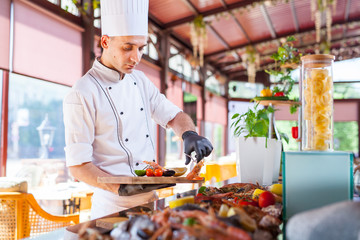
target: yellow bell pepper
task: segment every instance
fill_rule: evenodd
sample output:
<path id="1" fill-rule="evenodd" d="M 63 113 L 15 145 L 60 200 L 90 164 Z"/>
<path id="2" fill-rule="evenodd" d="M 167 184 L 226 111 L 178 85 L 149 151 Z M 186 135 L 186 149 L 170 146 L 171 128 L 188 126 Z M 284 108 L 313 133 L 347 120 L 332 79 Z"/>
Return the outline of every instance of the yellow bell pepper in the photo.
<path id="1" fill-rule="evenodd" d="M 272 95 L 272 90 L 268 88 L 264 88 L 266 89 L 261 90 L 260 95 L 262 97 L 271 97 Z"/>

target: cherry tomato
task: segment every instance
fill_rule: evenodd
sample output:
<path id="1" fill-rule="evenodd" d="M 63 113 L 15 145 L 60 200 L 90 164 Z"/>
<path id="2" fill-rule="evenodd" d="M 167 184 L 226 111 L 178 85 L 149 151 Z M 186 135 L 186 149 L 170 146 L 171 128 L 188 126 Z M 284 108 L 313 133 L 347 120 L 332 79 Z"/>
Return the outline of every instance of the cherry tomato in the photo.
<path id="1" fill-rule="evenodd" d="M 259 197 L 259 206 L 262 208 L 272 205 L 276 204 L 275 203 L 275 198 L 273 194 L 270 192 L 266 191 L 262 193 L 261 193 Z"/>
<path id="2" fill-rule="evenodd" d="M 155 169 L 154 174 L 156 177 L 159 177 L 163 175 L 163 171 L 160 169 Z"/>
<path id="3" fill-rule="evenodd" d="M 284 93 L 282 92 L 276 92 L 274 95 L 275 97 L 280 96 L 284 96 Z"/>
<path id="4" fill-rule="evenodd" d="M 154 172 L 151 168 L 147 168 L 149 169 L 146 169 L 146 175 L 150 177 L 150 176 L 154 176 Z"/>

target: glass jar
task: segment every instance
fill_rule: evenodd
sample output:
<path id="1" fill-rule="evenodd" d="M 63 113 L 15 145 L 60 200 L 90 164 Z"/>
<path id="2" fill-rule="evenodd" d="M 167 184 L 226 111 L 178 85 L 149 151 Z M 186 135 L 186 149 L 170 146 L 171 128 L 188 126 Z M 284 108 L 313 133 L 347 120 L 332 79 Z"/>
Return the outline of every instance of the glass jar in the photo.
<path id="1" fill-rule="evenodd" d="M 301 81 L 302 125 L 301 146 L 303 151 L 333 151 L 333 63 L 335 58 L 333 55 L 321 54 L 317 54 L 315 55 L 307 55 L 302 57 Z"/>

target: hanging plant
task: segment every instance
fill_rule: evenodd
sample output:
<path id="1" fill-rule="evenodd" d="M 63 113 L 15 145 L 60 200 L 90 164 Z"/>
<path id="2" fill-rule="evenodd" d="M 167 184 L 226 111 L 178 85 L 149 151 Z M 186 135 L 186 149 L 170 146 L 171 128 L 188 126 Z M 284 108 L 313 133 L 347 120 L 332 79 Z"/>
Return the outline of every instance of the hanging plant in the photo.
<path id="1" fill-rule="evenodd" d="M 254 47 L 250 46 L 248 46 L 246 47 L 246 51 L 241 57 L 243 62 L 244 62 L 246 69 L 247 67 L 248 82 L 253 83 L 255 83 L 256 73 L 256 72 L 260 65 L 260 58 L 259 54 L 255 51 Z"/>
<path id="2" fill-rule="evenodd" d="M 316 42 L 320 42 L 321 36 L 321 27 L 322 23 L 321 21 L 322 17 L 322 13 L 324 13 L 325 11 L 326 17 L 326 22 L 327 42 L 330 43 L 331 41 L 331 35 L 332 15 L 332 10 L 335 14 L 336 8 L 337 0 L 311 0 L 311 6 L 312 20 L 316 19 L 315 20 L 316 38 Z"/>
<path id="3" fill-rule="evenodd" d="M 199 65 L 203 67 L 204 51 L 204 50 L 207 44 L 207 37 L 206 24 L 203 20 L 203 16 L 202 15 L 198 15 L 190 25 L 190 33 L 191 43 L 193 47 L 193 54 L 194 58 L 199 58 Z"/>
<path id="4" fill-rule="evenodd" d="M 273 90 L 274 95 L 279 92 L 283 93 L 286 97 L 290 92 L 295 82 L 291 75 L 292 71 L 293 71 L 297 68 L 299 63 L 300 63 L 300 59 L 302 55 L 298 50 L 298 49 L 294 47 L 294 43 L 296 40 L 294 36 L 289 36 L 286 40 L 278 49 L 279 50 L 270 57 L 275 61 L 275 69 L 265 70 L 265 72 L 273 76 L 277 79 L 277 86 Z"/>

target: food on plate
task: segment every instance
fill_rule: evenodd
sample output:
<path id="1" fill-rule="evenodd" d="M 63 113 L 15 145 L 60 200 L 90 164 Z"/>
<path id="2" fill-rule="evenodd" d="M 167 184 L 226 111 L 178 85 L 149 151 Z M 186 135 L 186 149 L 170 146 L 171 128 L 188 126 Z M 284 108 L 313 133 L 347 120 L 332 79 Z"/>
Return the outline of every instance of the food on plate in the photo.
<path id="1" fill-rule="evenodd" d="M 138 176 L 145 176 L 146 174 L 146 170 L 135 170 L 135 174 Z"/>
<path id="2" fill-rule="evenodd" d="M 228 215 L 229 209 L 230 209 L 228 205 L 224 204 L 221 204 L 221 206 L 219 210 L 218 215 L 221 217 L 227 217 Z"/>
<path id="3" fill-rule="evenodd" d="M 155 170 L 156 169 L 166 170 L 164 168 L 164 167 L 161 166 L 155 162 L 144 161 L 142 162 L 148 165 L 151 165 L 149 166 Z"/>
<path id="4" fill-rule="evenodd" d="M 271 205 L 274 205 L 276 201 L 275 202 L 275 198 L 274 195 L 270 192 L 266 191 L 262 193 L 259 195 L 258 204 L 259 202 L 259 207 L 263 208 L 267 207 Z"/>
<path id="5" fill-rule="evenodd" d="M 327 69 L 312 69 L 306 72 L 304 83 L 304 99 L 305 103 L 304 110 L 304 118 L 307 125 L 306 129 L 308 132 L 307 136 L 314 136 L 311 138 L 307 139 L 308 143 L 308 150 L 327 150 L 332 139 L 331 120 L 331 115 L 333 106 L 332 101 L 332 80 Z"/>
<path id="6" fill-rule="evenodd" d="M 187 169 L 186 167 L 177 167 L 173 168 L 168 168 L 168 170 L 171 170 L 175 171 L 175 172 L 174 176 L 177 177 L 181 176 L 186 173 Z"/>
<path id="7" fill-rule="evenodd" d="M 266 191 L 262 189 L 255 189 L 255 191 L 253 193 L 252 198 L 258 200 L 258 199 L 260 195 L 261 194 Z"/>
<path id="8" fill-rule="evenodd" d="M 170 169 L 165 169 L 167 170 L 163 171 L 163 176 L 169 177 L 170 176 L 174 176 L 176 172 L 175 171 Z"/>
<path id="9" fill-rule="evenodd" d="M 269 187 L 270 192 L 271 192 L 278 195 L 282 196 L 282 186 L 283 188 L 282 184 L 274 184 Z"/>
<path id="10" fill-rule="evenodd" d="M 260 96 L 263 97 L 270 97 L 274 94 L 272 94 L 272 90 L 268 89 L 270 88 L 264 88 L 266 89 L 262 89 L 260 93 Z"/>
<path id="11" fill-rule="evenodd" d="M 151 177 L 149 176 L 154 176 L 154 172 L 153 169 L 149 168 L 147 168 L 146 171 L 146 176 Z"/>
<path id="12" fill-rule="evenodd" d="M 242 183 L 235 183 L 226 185 L 220 188 L 212 187 L 201 187 L 197 196 L 189 196 L 177 199 L 169 202 L 169 206 L 163 210 L 144 215 L 134 216 L 127 221 L 121 223 L 111 231 L 111 235 L 115 240 L 120 239 L 191 239 L 221 239 L 258 240 L 277 239 L 279 234 L 281 233 L 280 226 L 282 222 L 282 204 L 274 202 L 266 207 L 247 205 L 242 206 L 237 204 L 240 201 L 247 199 L 257 201 L 251 198 L 256 190 L 265 190 L 265 188 L 254 184 Z M 259 197 L 259 201 L 266 194 L 274 195 L 268 191 L 263 191 Z"/>
<path id="13" fill-rule="evenodd" d="M 159 177 L 163 176 L 163 170 L 162 170 L 158 168 L 159 169 L 155 169 L 154 172 L 154 176 Z"/>
<path id="14" fill-rule="evenodd" d="M 194 203 L 194 196 L 186 196 L 188 197 L 179 198 L 175 200 L 169 201 L 169 206 L 170 208 L 174 208 L 179 207 L 185 204 Z"/>
<path id="15" fill-rule="evenodd" d="M 248 215 L 244 209 L 242 208 L 235 207 L 231 207 L 228 212 L 228 213 L 227 217 L 238 216 L 240 217 L 240 222 L 243 228 L 248 231 L 252 232 L 255 231 L 256 227 L 256 221 Z"/>
<path id="16" fill-rule="evenodd" d="M 204 165 L 204 160 L 202 160 L 197 163 L 186 177 L 189 180 L 199 180 L 204 179 L 200 177 L 200 173 L 201 169 Z"/>
<path id="17" fill-rule="evenodd" d="M 162 176 L 167 177 L 176 176 L 176 171 L 172 169 L 167 169 L 154 162 L 142 161 L 147 165 L 146 169 L 142 170 L 135 170 L 135 174 L 138 176 L 145 176 L 151 177 L 155 176 L 156 177 L 160 177 Z M 180 173 L 179 176 L 186 172 L 187 169 L 186 168 L 179 168 L 179 170 Z M 181 169 L 183 172 L 180 172 Z M 185 171 L 183 171 L 183 169 L 185 169 Z"/>
<path id="18" fill-rule="evenodd" d="M 244 198 L 238 201 L 238 203 L 239 206 L 251 205 L 257 207 L 259 206 L 257 201 L 250 198 Z"/>

